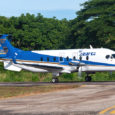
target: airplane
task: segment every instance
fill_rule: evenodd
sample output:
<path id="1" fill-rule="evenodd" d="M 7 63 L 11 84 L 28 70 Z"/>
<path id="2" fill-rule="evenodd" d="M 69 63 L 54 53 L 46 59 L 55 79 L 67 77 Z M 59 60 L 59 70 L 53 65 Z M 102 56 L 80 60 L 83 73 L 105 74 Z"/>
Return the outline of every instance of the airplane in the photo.
<path id="1" fill-rule="evenodd" d="M 48 72 L 52 73 L 52 82 L 54 83 L 59 82 L 57 77 L 64 73 L 68 73 L 69 74 L 74 72 L 78 72 L 78 76 L 82 76 L 82 72 L 85 72 L 86 74 L 85 80 L 86 82 L 90 82 L 92 79 L 90 75 L 88 74 L 92 74 L 96 72 L 106 72 L 104 71 L 110 72 L 115 71 L 115 51 L 105 48 L 93 48 L 91 45 L 89 49 L 75 49 L 55 50 L 50 50 L 30 51 L 24 51 L 20 49 L 13 47 L 10 43 L 9 37 L 10 39 L 11 37 L 7 34 L 2 34 L 4 35 L 0 35 L 0 61 L 4 63 L 4 69 L 10 70 L 12 71 L 16 71 L 20 72 L 22 70 L 26 70 L 34 72 Z"/>

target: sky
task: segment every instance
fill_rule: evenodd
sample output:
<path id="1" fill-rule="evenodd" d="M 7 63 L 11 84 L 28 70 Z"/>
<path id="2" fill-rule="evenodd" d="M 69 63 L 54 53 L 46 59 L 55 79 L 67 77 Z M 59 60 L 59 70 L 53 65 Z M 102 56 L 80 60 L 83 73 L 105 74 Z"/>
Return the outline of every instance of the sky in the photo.
<path id="1" fill-rule="evenodd" d="M 54 16 L 58 19 L 60 19 L 67 18 L 68 20 L 73 19 L 76 17 L 76 11 L 79 11 L 82 7 L 79 5 L 87 1 L 89 0 L 0 0 L 0 16 L 4 16 L 8 17 L 15 16 L 20 16 L 23 12 L 24 14 L 29 13 L 37 15 L 37 13 L 41 13 L 44 17 L 52 18 Z"/>

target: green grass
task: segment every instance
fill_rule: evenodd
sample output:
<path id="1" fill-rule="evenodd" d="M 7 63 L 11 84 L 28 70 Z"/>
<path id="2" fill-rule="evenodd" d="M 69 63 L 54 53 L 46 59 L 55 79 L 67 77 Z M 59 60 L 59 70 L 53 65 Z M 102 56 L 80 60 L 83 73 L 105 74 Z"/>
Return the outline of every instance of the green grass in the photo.
<path id="1" fill-rule="evenodd" d="M 22 70 L 21 72 L 16 72 L 5 70 L 4 71 L 3 66 L 1 62 L 0 64 L 0 82 L 32 82 L 30 81 L 35 82 L 50 82 L 52 78 L 52 74 L 50 73 L 35 73 L 27 71 Z M 92 77 L 92 81 L 115 81 L 115 72 L 112 73 L 112 75 L 108 72 L 98 72 L 95 74 L 91 75 Z M 84 73 L 83 72 L 82 77 L 78 77 L 77 73 L 73 73 L 71 74 L 64 74 L 60 75 L 59 80 L 59 81 L 63 82 L 64 81 L 85 81 L 85 78 L 86 74 Z"/>
<path id="2" fill-rule="evenodd" d="M 110 73 L 108 72 L 97 72 L 94 74 L 89 75 L 92 77 L 92 81 L 115 81 L 115 72 Z M 83 77 L 78 77 L 78 74 L 77 73 L 67 74 L 62 74 L 60 77 L 60 81 L 85 81 L 85 77 L 86 75 L 83 71 L 82 76 Z"/>

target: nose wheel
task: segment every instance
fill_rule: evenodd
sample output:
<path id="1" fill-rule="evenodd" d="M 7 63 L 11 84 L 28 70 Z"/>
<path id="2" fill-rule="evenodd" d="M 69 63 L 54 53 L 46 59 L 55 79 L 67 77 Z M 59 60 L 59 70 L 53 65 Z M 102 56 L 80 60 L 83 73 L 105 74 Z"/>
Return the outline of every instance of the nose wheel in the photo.
<path id="1" fill-rule="evenodd" d="M 91 76 L 86 75 L 88 76 L 85 77 L 85 81 L 87 82 L 91 82 L 92 80 Z"/>
<path id="2" fill-rule="evenodd" d="M 58 83 L 59 82 L 58 77 L 60 74 L 58 73 L 52 73 L 53 77 L 52 78 L 52 83 Z"/>

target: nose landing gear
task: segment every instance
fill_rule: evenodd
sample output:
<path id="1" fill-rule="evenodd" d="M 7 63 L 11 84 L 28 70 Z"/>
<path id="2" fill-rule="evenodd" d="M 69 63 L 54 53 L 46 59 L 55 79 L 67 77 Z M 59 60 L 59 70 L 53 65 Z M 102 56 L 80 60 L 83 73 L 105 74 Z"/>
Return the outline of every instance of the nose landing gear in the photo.
<path id="1" fill-rule="evenodd" d="M 54 73 L 51 75 L 53 75 L 52 79 L 52 83 L 58 83 L 59 82 L 58 77 L 60 74 L 58 73 Z"/>

